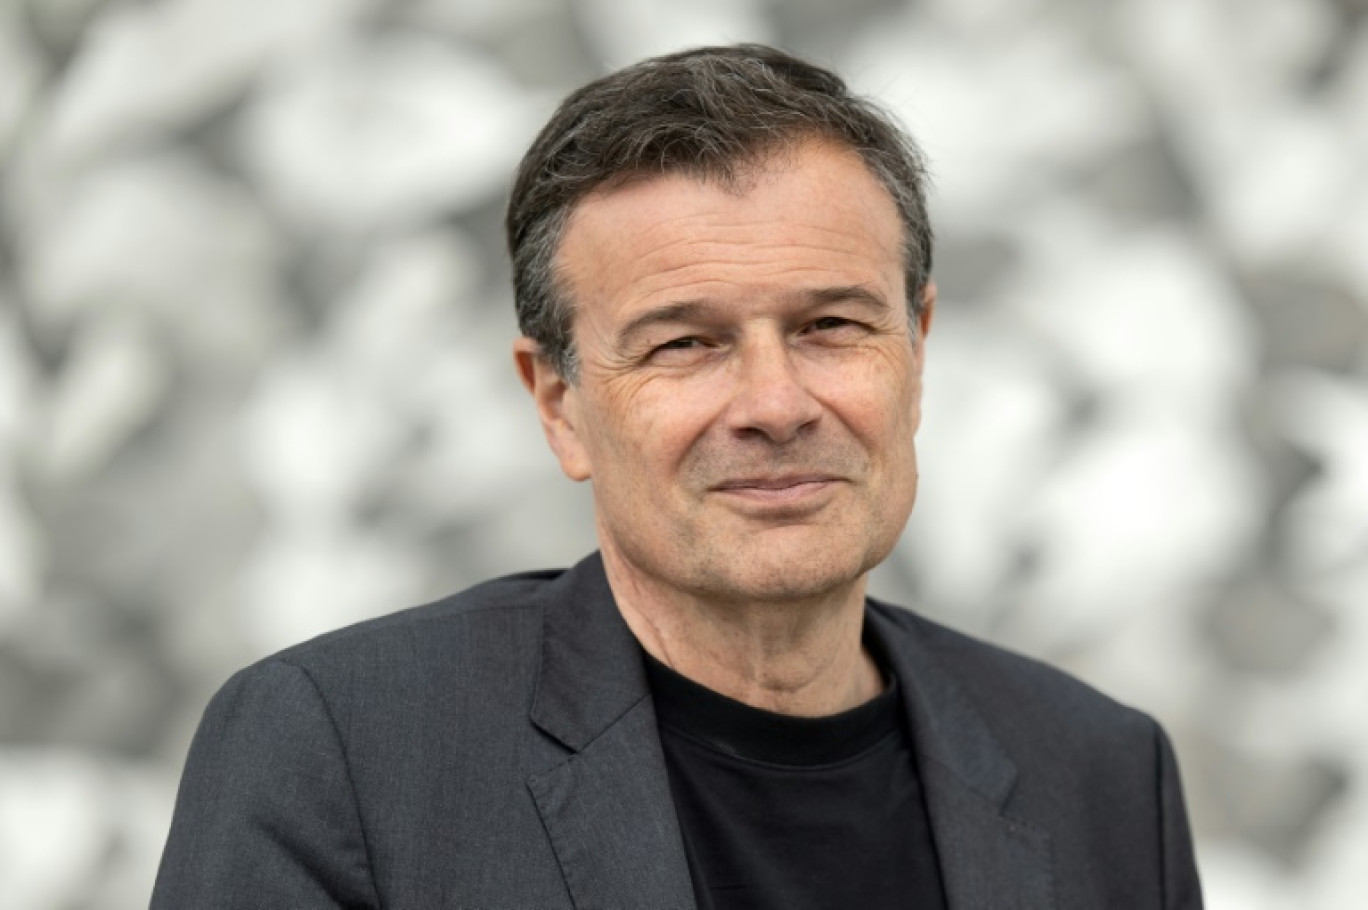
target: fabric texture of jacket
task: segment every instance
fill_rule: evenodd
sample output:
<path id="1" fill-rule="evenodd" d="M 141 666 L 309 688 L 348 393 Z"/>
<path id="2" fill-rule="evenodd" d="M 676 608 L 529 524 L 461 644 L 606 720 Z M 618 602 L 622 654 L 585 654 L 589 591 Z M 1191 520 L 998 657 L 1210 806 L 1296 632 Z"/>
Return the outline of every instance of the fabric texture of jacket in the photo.
<path id="1" fill-rule="evenodd" d="M 530 573 L 491 581 L 445 600 L 334 632 L 266 659 L 231 678 L 210 703 L 191 749 L 152 902 L 154 910 L 366 908 L 497 910 L 686 910 L 695 904 L 639 646 L 617 610 L 597 554 L 568 571 Z M 1196 910 L 1202 903 L 1172 747 L 1155 722 L 1056 670 L 871 600 L 865 614 L 901 682 L 949 906 L 958 910 Z"/>

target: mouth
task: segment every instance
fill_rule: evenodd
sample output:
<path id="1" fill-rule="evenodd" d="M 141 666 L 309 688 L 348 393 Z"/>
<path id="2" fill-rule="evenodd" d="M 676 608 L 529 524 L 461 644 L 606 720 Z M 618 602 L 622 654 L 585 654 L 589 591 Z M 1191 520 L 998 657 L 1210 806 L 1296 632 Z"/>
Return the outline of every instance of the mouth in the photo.
<path id="1" fill-rule="evenodd" d="M 825 474 L 797 474 L 793 475 L 748 477 L 727 480 L 714 486 L 712 490 L 733 499 L 752 503 L 759 506 L 770 505 L 799 505 L 827 491 L 842 480 L 837 476 Z"/>
<path id="2" fill-rule="evenodd" d="M 839 478 L 832 475 L 820 474 L 795 474 L 797 475 L 765 476 L 731 479 L 715 485 L 715 490 L 752 490 L 777 491 L 805 485 L 833 482 Z"/>

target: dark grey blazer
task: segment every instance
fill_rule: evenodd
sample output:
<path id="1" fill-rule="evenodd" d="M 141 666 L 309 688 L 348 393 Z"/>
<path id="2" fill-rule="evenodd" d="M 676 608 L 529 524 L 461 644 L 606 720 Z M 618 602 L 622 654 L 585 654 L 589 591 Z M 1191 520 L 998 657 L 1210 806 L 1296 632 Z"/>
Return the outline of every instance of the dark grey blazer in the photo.
<path id="1" fill-rule="evenodd" d="M 152 902 L 153 908 L 386 908 L 392 910 L 535 908 L 693 908 L 693 896 L 638 644 L 616 610 L 598 556 L 564 572 L 534 573 L 492 581 L 446 600 L 330 634 L 272 657 L 235 675 L 213 699 L 192 745 Z M 953 910 L 1100 910 L 1201 907 L 1201 900 L 1175 762 L 1166 737 L 1152 720 L 1043 665 L 978 642 L 900 610 L 871 601 L 867 615 L 904 686 L 943 877 Z"/>

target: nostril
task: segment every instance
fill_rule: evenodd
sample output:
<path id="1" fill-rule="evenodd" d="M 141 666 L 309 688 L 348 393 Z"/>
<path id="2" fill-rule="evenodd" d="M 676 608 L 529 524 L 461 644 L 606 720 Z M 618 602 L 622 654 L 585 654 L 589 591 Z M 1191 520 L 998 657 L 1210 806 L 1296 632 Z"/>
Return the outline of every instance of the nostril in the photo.
<path id="1" fill-rule="evenodd" d="M 729 422 L 735 430 L 759 433 L 776 442 L 787 442 L 809 425 L 817 421 L 821 414 L 821 405 L 803 385 L 790 376 L 777 376 L 764 383 L 751 382 L 740 386 L 733 397 L 729 411 Z"/>

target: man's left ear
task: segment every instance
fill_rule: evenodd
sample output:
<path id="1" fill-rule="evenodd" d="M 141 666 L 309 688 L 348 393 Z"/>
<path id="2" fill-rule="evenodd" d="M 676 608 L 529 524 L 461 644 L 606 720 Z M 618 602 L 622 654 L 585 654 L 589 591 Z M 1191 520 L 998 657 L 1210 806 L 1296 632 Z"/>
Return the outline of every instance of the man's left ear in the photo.
<path id="1" fill-rule="evenodd" d="M 923 290 L 922 299 L 922 305 L 918 319 L 918 339 L 924 339 L 929 333 L 933 319 L 937 295 L 937 288 L 935 282 L 928 279 Z"/>
<path id="2" fill-rule="evenodd" d="M 572 480 L 583 481 L 591 476 L 590 459 L 580 436 L 579 391 L 565 379 L 542 353 L 539 344 L 531 338 L 521 337 L 514 342 L 514 360 L 520 379 L 533 397 L 546 439 L 557 458 L 564 473 Z"/>

